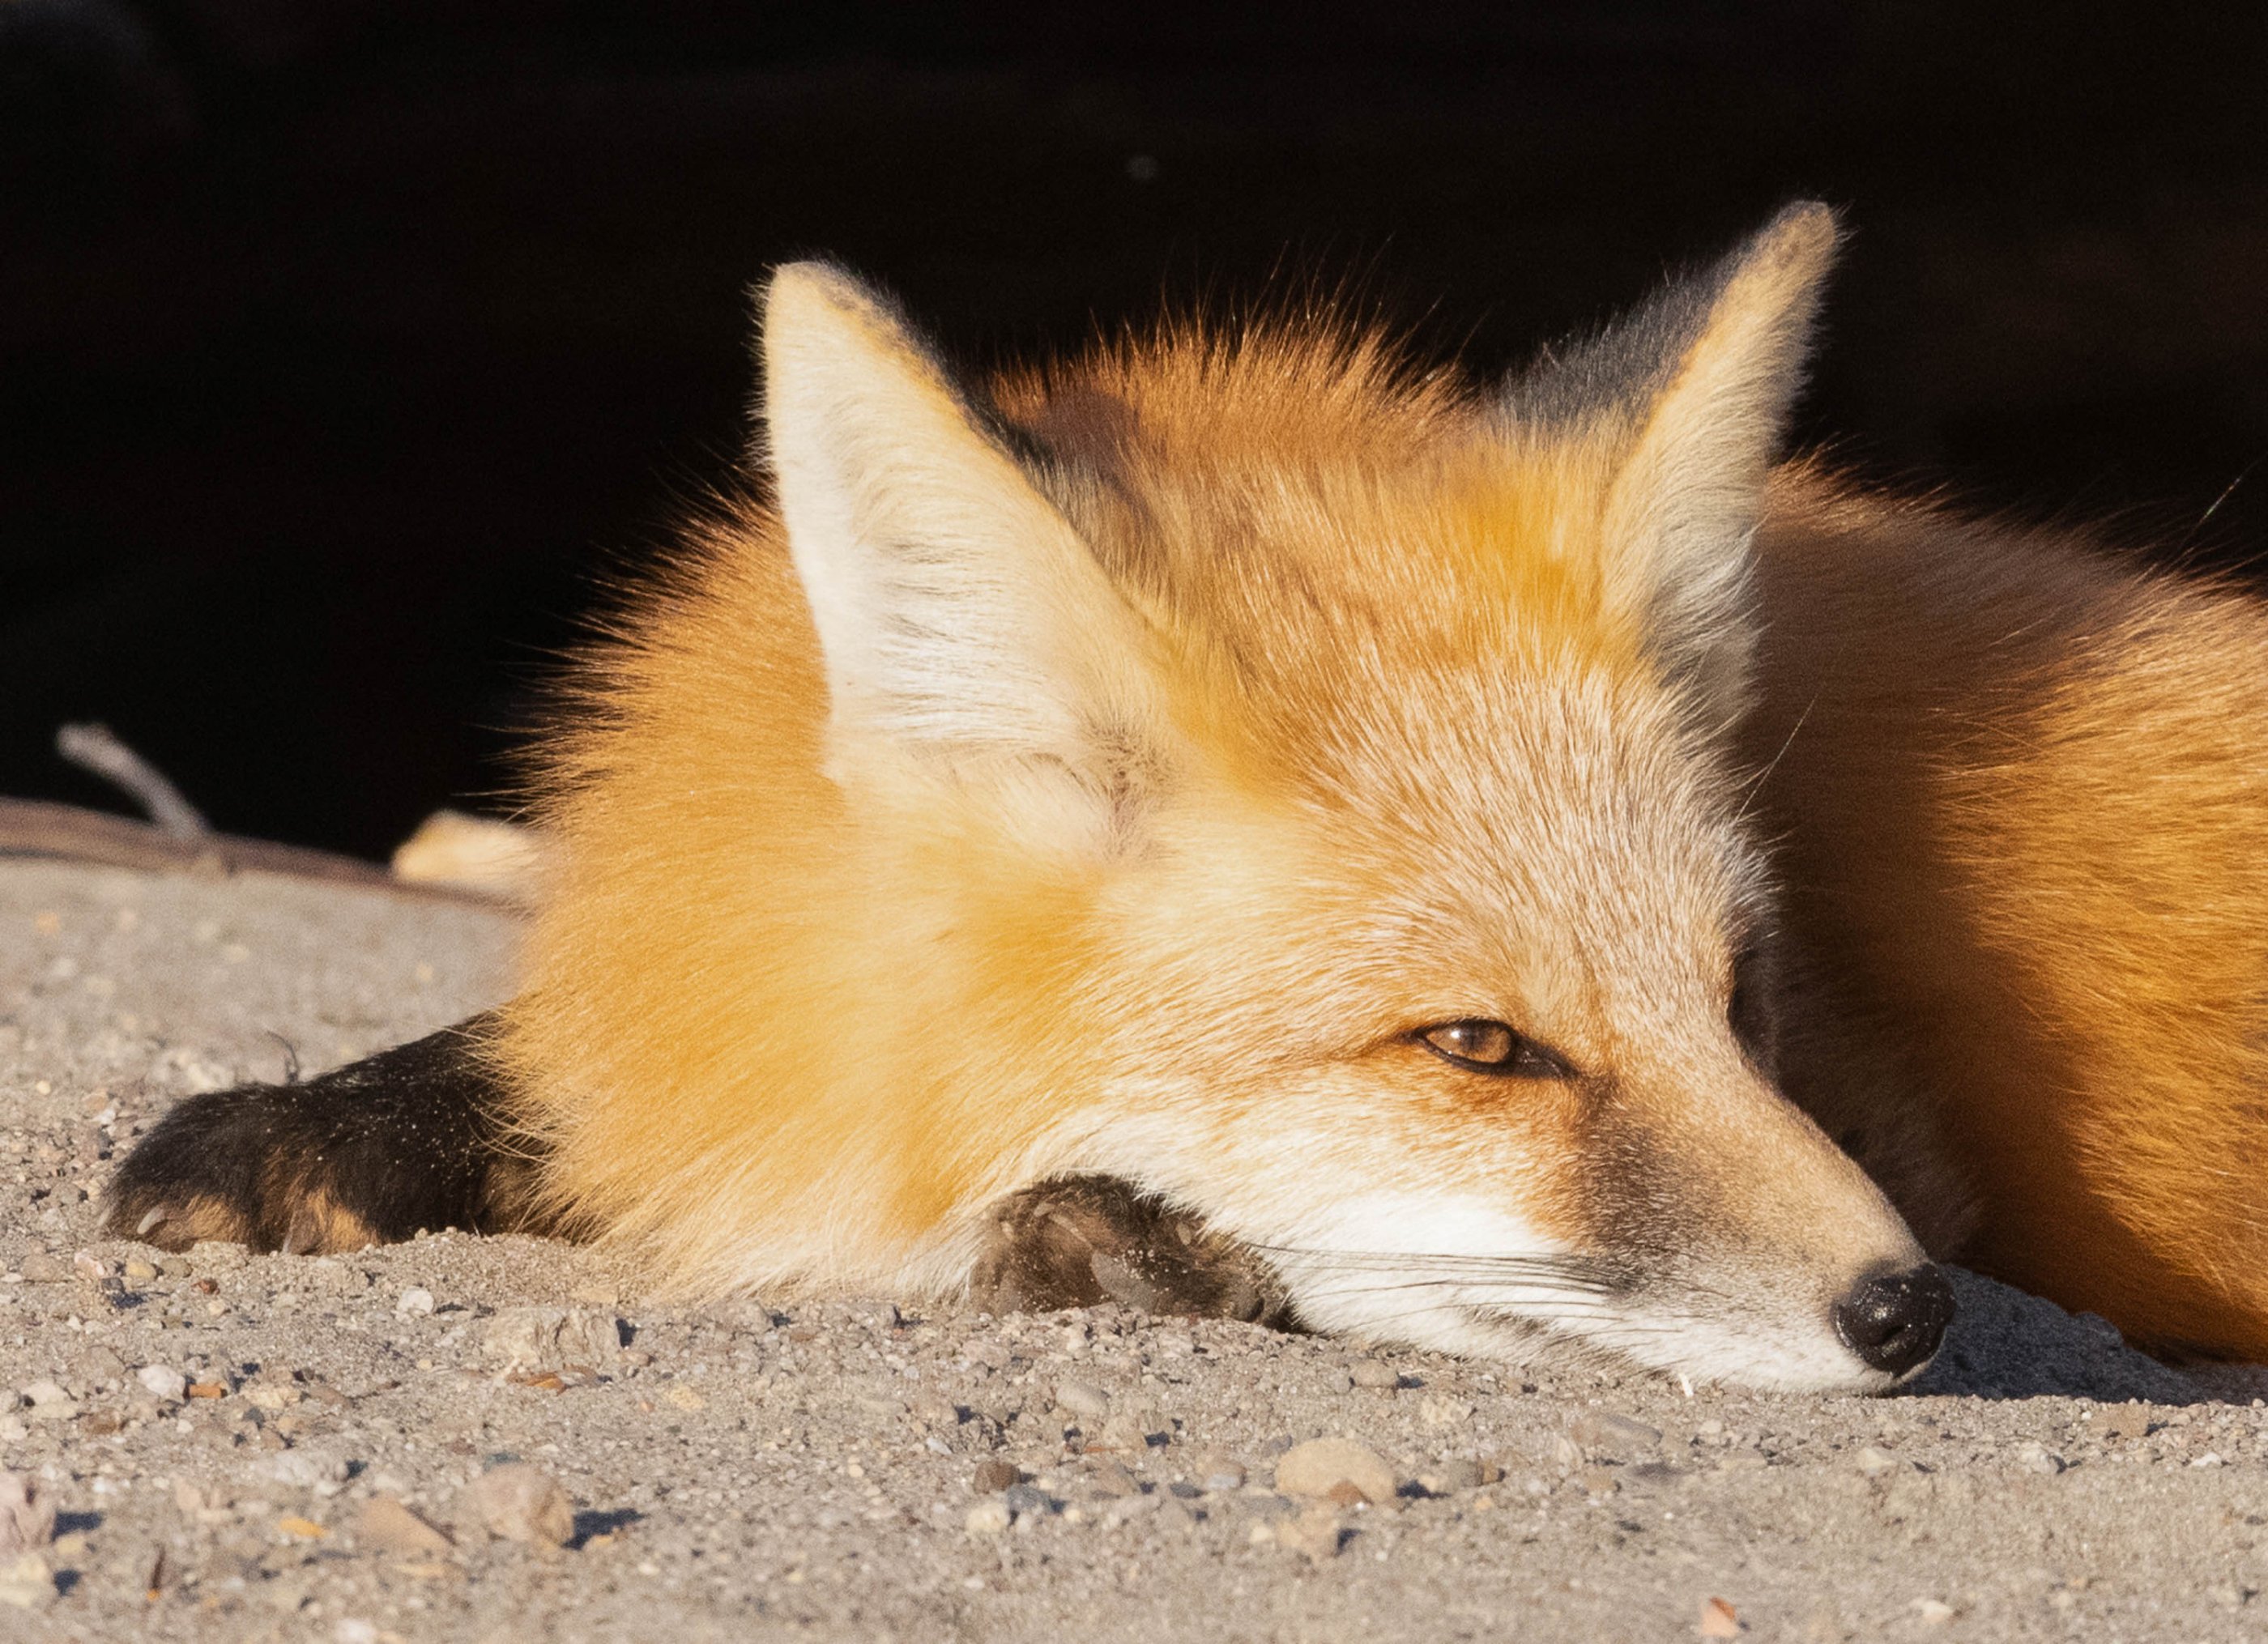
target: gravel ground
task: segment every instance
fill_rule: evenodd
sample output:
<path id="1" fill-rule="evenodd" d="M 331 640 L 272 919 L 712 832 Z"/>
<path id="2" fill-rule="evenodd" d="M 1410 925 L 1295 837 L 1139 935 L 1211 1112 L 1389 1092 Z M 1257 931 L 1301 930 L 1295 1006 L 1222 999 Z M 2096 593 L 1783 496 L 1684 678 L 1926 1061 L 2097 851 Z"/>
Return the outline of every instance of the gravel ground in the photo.
<path id="1" fill-rule="evenodd" d="M 589 1252 L 535 1241 L 439 1235 L 343 1259 L 259 1258 L 208 1244 L 180 1259 L 96 1236 L 93 1203 L 116 1157 L 180 1095 L 298 1066 L 308 1073 L 456 1019 L 504 990 L 510 922 L 476 910 L 250 876 L 221 884 L 17 861 L 0 868 L 0 1464 L 33 1486 L 28 1507 L 0 1495 L 0 1638 L 292 1640 L 1119 1639 L 2242 1639 L 2268 1625 L 2268 1424 L 2257 1371 L 2183 1375 L 2127 1350 L 2109 1325 L 1964 1275 L 1962 1320 L 1921 1391 L 1883 1400 L 1683 1391 L 1657 1378 L 1506 1366 L 1106 1310 L 1002 1319 L 904 1302 L 763 1297 L 693 1311 L 659 1304 Z"/>

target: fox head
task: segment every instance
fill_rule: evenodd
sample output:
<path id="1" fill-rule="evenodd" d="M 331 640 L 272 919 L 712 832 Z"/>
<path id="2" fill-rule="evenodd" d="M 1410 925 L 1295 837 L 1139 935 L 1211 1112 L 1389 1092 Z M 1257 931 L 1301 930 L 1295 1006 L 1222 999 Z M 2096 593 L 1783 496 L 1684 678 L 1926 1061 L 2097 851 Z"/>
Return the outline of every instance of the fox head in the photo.
<path id="1" fill-rule="evenodd" d="M 1792 207 L 1720 264 L 1504 389 L 1406 375 L 1364 336 L 1286 321 L 1220 338 L 1195 327 L 976 390 L 955 382 L 888 302 L 828 265 L 783 268 L 763 302 L 763 425 L 786 543 L 814 631 L 828 707 L 816 756 L 840 792 L 906 956 L 890 1036 L 930 1053 L 934 1138 L 964 1222 L 987 1196 L 1063 1171 L 1125 1177 L 1267 1252 L 1310 1323 L 1469 1354 L 1526 1355 L 1547 1340 L 1587 1344 L 1688 1376 L 1788 1387 L 1886 1388 L 1933 1352 L 1946 1316 L 1943 1285 L 1881 1193 L 1774 1088 L 1773 888 L 1727 745 L 1750 676 L 1749 546 L 1837 230 L 1823 206 Z"/>

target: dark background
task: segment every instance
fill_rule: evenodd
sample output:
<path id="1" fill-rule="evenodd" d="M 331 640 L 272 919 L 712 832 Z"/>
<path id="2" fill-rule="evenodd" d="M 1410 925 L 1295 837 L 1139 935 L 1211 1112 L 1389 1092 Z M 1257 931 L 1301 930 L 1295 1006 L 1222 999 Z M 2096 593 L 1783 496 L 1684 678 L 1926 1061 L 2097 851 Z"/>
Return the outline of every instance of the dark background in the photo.
<path id="1" fill-rule="evenodd" d="M 674 510 L 731 470 L 743 433 L 749 283 L 774 260 L 826 250 L 897 289 L 965 359 L 1080 342 L 1097 324 L 1154 313 L 1163 295 L 1257 293 L 1280 270 L 1350 275 L 1431 348 L 1503 365 L 1607 312 L 1801 193 L 1845 205 L 1855 231 L 1803 429 L 1879 471 L 2039 513 L 2112 514 L 2173 557 L 2244 568 L 2268 540 L 2268 147 L 2262 9 L 1829 0 L 1386 4 L 906 5 L 316 0 L 0 0 L 0 792 L 116 804 L 51 753 L 58 720 L 107 719 L 227 829 L 381 855 L 433 806 L 500 782 L 499 752 L 603 568 L 654 552 Z"/>

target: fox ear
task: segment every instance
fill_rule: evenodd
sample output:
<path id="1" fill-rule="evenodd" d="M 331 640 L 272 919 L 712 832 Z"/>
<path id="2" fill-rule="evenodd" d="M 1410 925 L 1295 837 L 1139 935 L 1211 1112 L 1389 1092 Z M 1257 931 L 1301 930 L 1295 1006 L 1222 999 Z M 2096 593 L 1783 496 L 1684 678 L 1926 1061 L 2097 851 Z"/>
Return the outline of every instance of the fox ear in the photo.
<path id="1" fill-rule="evenodd" d="M 1142 625 L 1076 532 L 980 422 L 929 349 L 887 300 L 838 268 L 809 261 L 780 268 L 763 297 L 762 354 L 765 429 L 786 537 L 823 653 L 838 771 L 879 747 L 894 747 L 968 782 L 1041 782 L 1070 804 L 1124 808 L 1130 749 L 1150 716 Z"/>
<path id="2" fill-rule="evenodd" d="M 1635 615 L 1662 664 L 1708 705 L 1730 712 L 1744 701 L 1754 646 L 1749 596 L 1750 540 L 1761 515 L 1765 483 L 1802 378 L 1821 289 L 1839 239 L 1836 216 L 1823 203 L 1793 203 L 1710 271 L 1676 284 L 1599 338 L 1537 371 L 1513 390 L 1510 407 L 1518 427 L 1600 444 L 1609 451 L 1612 474 L 1603 516 L 1608 601 Z"/>

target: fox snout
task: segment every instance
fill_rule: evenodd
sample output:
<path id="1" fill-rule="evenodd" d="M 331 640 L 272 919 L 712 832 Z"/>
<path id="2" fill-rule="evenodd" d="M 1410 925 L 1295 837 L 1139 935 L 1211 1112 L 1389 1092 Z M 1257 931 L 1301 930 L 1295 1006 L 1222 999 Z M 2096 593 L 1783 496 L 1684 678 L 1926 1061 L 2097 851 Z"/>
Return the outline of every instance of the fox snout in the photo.
<path id="1" fill-rule="evenodd" d="M 1641 1254 L 1653 1274 L 1632 1298 L 1638 1318 L 1678 1319 L 1691 1333 L 1676 1365 L 1756 1384 L 1881 1391 L 1917 1374 L 1938 1351 L 1955 1311 L 1953 1290 L 1878 1188 L 1808 1120 L 1760 1081 L 1712 1112 L 1683 1113 L 1654 1133 L 1652 1164 L 1642 1180 L 1606 1193 L 1596 1236 Z"/>
<path id="2" fill-rule="evenodd" d="M 1927 1362 L 1934 1354 L 1955 1313 L 1955 1300 L 1949 1282 L 1934 1265 L 1925 1265 L 1867 1279 L 1831 1309 L 1836 1334 L 1865 1364 L 1891 1376 L 1902 1378 Z"/>

